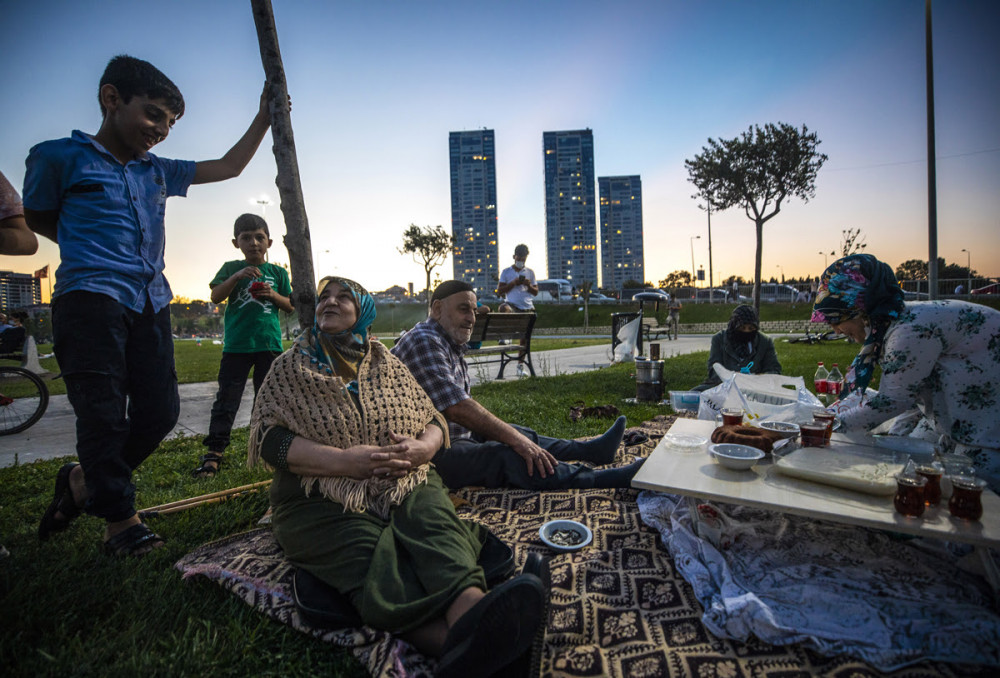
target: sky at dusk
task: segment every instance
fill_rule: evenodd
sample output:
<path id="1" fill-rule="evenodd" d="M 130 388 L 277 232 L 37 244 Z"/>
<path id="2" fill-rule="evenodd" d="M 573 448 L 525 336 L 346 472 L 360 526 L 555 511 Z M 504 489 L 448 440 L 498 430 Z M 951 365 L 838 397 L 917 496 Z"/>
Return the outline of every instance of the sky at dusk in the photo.
<path id="1" fill-rule="evenodd" d="M 448 133 L 485 127 L 495 130 L 500 261 L 506 267 L 517 243 L 531 247 L 528 265 L 545 278 L 543 131 L 591 128 L 594 135 L 596 176 L 640 174 L 643 185 L 646 277 L 653 284 L 676 270 L 698 265 L 708 270 L 707 225 L 683 166 L 712 138 L 734 138 L 753 124 L 784 122 L 816 132 L 829 159 L 820 172 L 813 201 L 790 200 L 764 228 L 763 276 L 819 275 L 826 253 L 839 249 L 843 228 L 861 228 L 870 252 L 894 267 L 906 259 L 927 259 L 928 239 L 924 0 L 832 0 L 596 2 L 321 2 L 272 0 L 292 105 L 293 126 L 317 273 L 351 276 L 374 291 L 409 282 L 422 288 L 423 269 L 397 250 L 408 224 L 451 226 Z M 219 157 L 237 140 L 253 117 L 264 78 L 249 1 L 99 2 L 1 0 L 5 99 L 0 104 L 0 170 L 20 189 L 26 154 L 36 142 L 100 128 L 97 84 L 109 57 L 124 52 L 150 61 L 167 74 L 185 94 L 186 113 L 154 154 L 197 161 Z M 1000 22 L 1000 1 L 937 0 L 933 8 L 936 117 L 939 256 L 964 266 L 969 249 L 972 267 L 984 275 L 1000 276 Z M 233 222 L 240 213 L 262 209 L 253 201 L 268 196 L 265 214 L 275 240 L 271 261 L 288 262 L 269 136 L 241 177 L 225 183 L 192 186 L 187 197 L 168 200 L 166 273 L 176 296 L 207 299 L 209 282 L 225 260 L 240 258 L 231 243 Z M 753 224 L 739 208 L 712 215 L 713 277 L 752 276 L 755 244 Z M 45 240 L 34 257 L 0 257 L 0 269 L 28 272 L 59 261 L 57 245 Z M 450 257 L 439 275 L 451 278 Z"/>

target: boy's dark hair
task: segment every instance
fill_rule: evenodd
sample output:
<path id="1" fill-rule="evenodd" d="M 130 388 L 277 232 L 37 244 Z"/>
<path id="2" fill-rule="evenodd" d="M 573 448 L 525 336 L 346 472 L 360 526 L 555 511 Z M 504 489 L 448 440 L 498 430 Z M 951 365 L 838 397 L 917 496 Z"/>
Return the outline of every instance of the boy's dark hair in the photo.
<path id="1" fill-rule="evenodd" d="M 234 223 L 234 238 L 238 237 L 240 233 L 248 231 L 261 230 L 270 238 L 269 230 L 265 220 L 260 216 L 250 213 L 246 213 L 239 216 Z"/>
<path id="2" fill-rule="evenodd" d="M 169 108 L 179 118 L 183 115 L 185 106 L 183 97 L 174 83 L 149 62 L 126 55 L 118 55 L 110 60 L 100 81 L 99 89 L 106 84 L 111 84 L 116 88 L 124 103 L 129 103 L 133 96 L 144 96 L 154 99 L 163 99 Z M 106 110 L 98 95 L 103 118 L 106 114 Z"/>

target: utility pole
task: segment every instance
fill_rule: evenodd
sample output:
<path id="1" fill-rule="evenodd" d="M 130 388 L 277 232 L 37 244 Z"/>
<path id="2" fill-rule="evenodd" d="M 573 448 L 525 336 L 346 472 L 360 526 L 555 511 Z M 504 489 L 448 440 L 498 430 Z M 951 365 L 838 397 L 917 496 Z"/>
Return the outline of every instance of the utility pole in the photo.
<path id="1" fill-rule="evenodd" d="M 927 146 L 928 162 L 928 234 L 929 250 L 928 269 L 929 299 L 934 300 L 938 299 L 938 266 L 936 192 L 936 163 L 934 97 L 933 64 L 931 0 L 926 0 L 925 9 L 926 45 Z"/>
<path id="2" fill-rule="evenodd" d="M 298 317 L 301 332 L 311 327 L 314 321 L 316 297 L 314 272 L 311 249 L 311 239 L 304 202 L 290 117 L 287 87 L 270 0 L 250 0 L 257 32 L 261 57 L 268 85 L 268 97 L 270 109 L 273 147 L 277 168 L 276 185 L 279 191 L 281 209 L 286 226 L 286 234 L 283 240 L 289 254 L 293 290 L 292 298 Z"/>

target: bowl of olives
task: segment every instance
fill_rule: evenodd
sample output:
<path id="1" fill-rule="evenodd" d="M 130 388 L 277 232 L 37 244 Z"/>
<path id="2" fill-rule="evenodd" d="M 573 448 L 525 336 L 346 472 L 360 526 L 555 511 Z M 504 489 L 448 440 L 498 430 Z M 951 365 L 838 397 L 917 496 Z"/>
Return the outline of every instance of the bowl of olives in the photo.
<path id="1" fill-rule="evenodd" d="M 559 551 L 574 551 L 582 548 L 590 544 L 593 538 L 591 530 L 585 525 L 579 522 L 571 520 L 554 520 L 546 523 L 539 528 L 539 535 L 543 542 L 549 547 Z"/>

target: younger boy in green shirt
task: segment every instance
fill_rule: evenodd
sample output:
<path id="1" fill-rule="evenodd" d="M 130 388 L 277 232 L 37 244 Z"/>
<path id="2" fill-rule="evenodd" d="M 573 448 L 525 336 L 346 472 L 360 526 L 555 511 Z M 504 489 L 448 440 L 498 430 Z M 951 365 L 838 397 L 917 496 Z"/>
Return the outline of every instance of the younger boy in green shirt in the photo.
<path id="1" fill-rule="evenodd" d="M 202 442 L 209 452 L 200 457 L 201 465 L 191 473 L 196 477 L 213 477 L 220 468 L 250 370 L 254 371 L 253 380 L 255 396 L 275 357 L 282 352 L 280 319 L 278 309 L 292 313 L 290 280 L 285 269 L 265 261 L 268 248 L 273 245 L 265 219 L 253 214 L 243 214 L 235 221 L 233 245 L 242 251 L 245 259 L 226 262 L 210 283 L 212 303 L 220 303 L 226 299 L 224 347 L 218 377 L 219 389 L 212 409 L 209 432 Z"/>

